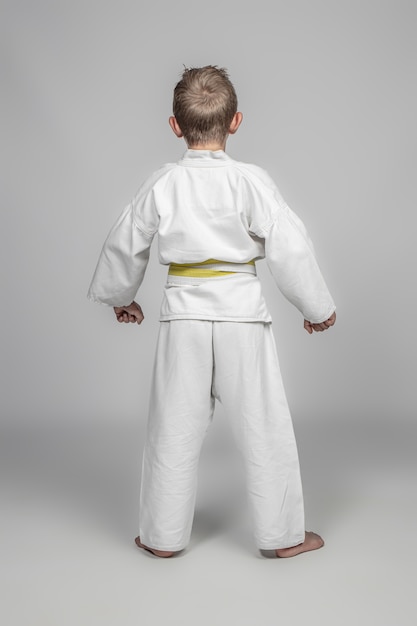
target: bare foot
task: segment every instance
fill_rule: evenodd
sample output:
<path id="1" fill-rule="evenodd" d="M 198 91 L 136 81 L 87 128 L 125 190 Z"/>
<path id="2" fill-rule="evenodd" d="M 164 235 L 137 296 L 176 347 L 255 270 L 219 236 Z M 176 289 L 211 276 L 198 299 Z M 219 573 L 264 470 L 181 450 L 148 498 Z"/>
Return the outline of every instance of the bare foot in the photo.
<path id="1" fill-rule="evenodd" d="M 168 558 L 174 555 L 177 552 L 171 551 L 163 551 L 151 548 L 148 547 L 141 543 L 140 538 L 139 536 L 135 538 L 135 543 L 137 547 L 144 549 L 151 552 L 152 553 L 156 556 L 163 558 Z"/>
<path id="2" fill-rule="evenodd" d="M 295 556 L 304 552 L 315 550 L 320 548 L 324 546 L 324 542 L 322 538 L 316 533 L 307 531 L 305 534 L 305 538 L 304 542 L 296 546 L 283 549 L 276 549 L 275 552 L 277 557 L 282 558 L 286 558 Z"/>

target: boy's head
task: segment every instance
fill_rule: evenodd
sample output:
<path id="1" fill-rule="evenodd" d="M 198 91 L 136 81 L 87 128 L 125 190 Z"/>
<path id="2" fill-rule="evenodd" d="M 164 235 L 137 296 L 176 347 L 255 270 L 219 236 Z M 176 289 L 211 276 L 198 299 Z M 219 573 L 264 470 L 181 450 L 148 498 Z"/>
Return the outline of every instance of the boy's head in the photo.
<path id="1" fill-rule="evenodd" d="M 173 108 L 174 118 L 170 118 L 170 124 L 177 136 L 183 136 L 189 146 L 224 145 L 228 134 L 236 131 L 242 116 L 234 129 L 233 123 L 237 113 L 237 97 L 233 86 L 225 69 L 214 66 L 204 66 L 206 67 L 185 69 L 181 79 L 177 84 L 174 90 Z"/>

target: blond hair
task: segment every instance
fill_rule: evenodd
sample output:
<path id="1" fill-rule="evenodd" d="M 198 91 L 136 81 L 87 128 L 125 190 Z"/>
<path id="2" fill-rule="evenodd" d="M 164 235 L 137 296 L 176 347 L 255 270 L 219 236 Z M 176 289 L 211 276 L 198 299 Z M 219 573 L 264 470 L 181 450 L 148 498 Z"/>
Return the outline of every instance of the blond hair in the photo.
<path id="1" fill-rule="evenodd" d="M 231 122 L 237 110 L 237 97 L 233 86 L 225 69 L 210 65 L 200 68 L 193 68 L 185 69 L 180 80 L 174 88 L 173 112 L 188 145 L 200 145 L 215 141 L 223 142 L 228 133 Z"/>

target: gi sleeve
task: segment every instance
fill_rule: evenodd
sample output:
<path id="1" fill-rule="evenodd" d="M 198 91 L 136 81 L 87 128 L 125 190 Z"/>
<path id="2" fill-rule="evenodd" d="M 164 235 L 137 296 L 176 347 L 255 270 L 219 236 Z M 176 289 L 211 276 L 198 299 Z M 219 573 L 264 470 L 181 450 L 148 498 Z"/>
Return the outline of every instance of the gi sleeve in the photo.
<path id="1" fill-rule="evenodd" d="M 252 177 L 252 193 L 250 197 L 253 210 L 252 215 L 251 232 L 265 241 L 265 256 L 270 270 L 278 287 L 285 297 L 301 312 L 305 319 L 313 323 L 320 323 L 328 319 L 335 310 L 335 306 L 318 265 L 312 243 L 301 219 L 289 208 L 269 174 L 262 170 L 256 170 L 257 176 L 255 185 Z"/>
<path id="2" fill-rule="evenodd" d="M 303 315 L 305 319 L 313 323 L 319 323 L 328 319 L 335 310 L 335 306 L 318 265 L 311 241 L 302 220 L 286 205 L 279 207 L 272 223 L 265 233 L 265 251 L 267 263 L 276 283 L 283 294 Z"/>
<path id="3" fill-rule="evenodd" d="M 138 193 L 134 200 L 126 207 L 111 230 L 103 246 L 93 278 L 88 291 L 87 297 L 94 302 L 112 306 L 127 306 L 133 301 L 143 280 L 149 259 L 150 249 L 154 235 L 157 230 L 158 218 L 153 203 L 152 193 L 148 193 L 144 198 L 143 193 Z"/>

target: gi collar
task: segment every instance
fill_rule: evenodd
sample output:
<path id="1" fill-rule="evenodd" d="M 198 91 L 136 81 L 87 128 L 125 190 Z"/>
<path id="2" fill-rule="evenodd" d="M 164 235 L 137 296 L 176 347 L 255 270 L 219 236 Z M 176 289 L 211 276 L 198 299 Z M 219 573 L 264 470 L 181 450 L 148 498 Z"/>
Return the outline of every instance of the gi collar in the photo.
<path id="1" fill-rule="evenodd" d="M 198 150 L 188 149 L 184 154 L 182 158 L 178 163 L 178 165 L 200 167 L 212 167 L 228 165 L 232 159 L 222 150 L 211 151 L 209 150 Z"/>

